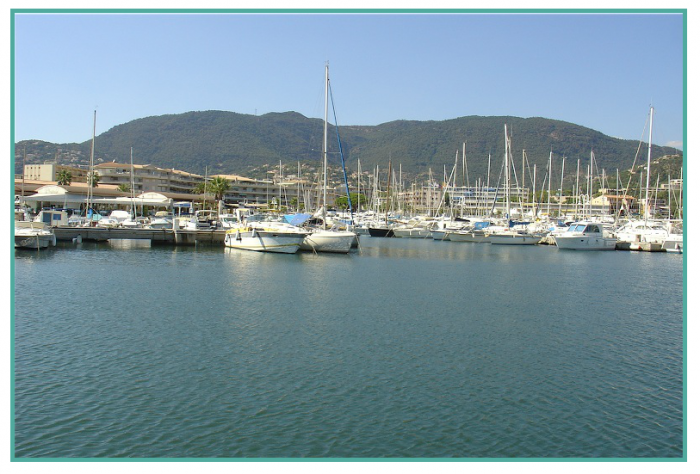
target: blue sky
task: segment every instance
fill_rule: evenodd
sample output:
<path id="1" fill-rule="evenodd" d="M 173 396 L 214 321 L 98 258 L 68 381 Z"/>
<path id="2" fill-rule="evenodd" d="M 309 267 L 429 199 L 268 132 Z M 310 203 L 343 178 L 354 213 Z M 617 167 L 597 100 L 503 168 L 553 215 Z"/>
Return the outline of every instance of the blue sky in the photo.
<path id="1" fill-rule="evenodd" d="M 494 116 L 545 117 L 579 124 L 616 137 L 638 140 L 643 132 L 650 104 L 655 106 L 654 143 L 683 145 L 683 17 L 677 14 L 319 14 L 108 14 L 18 14 L 15 19 L 15 140 L 36 139 L 62 143 L 87 141 L 92 135 L 92 110 L 98 110 L 97 133 L 141 117 L 199 110 L 223 110 L 247 114 L 294 111 L 309 117 L 323 117 L 323 67 L 328 60 L 339 125 L 374 125 L 398 119 L 442 120 L 471 115 Z"/>

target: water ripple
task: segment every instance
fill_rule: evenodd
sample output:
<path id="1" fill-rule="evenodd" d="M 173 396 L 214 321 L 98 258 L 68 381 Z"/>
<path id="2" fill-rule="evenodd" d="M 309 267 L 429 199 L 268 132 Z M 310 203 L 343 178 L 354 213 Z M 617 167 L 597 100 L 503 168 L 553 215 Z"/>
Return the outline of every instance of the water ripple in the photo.
<path id="1" fill-rule="evenodd" d="M 455 457 L 523 458 L 534 457 L 678 457 L 683 455 L 682 289 L 679 259 L 621 252 L 610 255 L 566 255 L 551 248 L 514 249 L 388 239 L 368 241 L 360 253 L 344 256 L 301 255 L 285 257 L 211 249 L 127 248 L 90 245 L 16 258 L 15 331 L 15 455 L 19 457 Z M 34 291 L 36 278 L 44 273 L 65 275 L 65 286 Z M 659 298 L 627 277 L 654 271 Z M 66 294 L 65 287 L 80 288 L 80 293 Z M 83 278 L 89 267 L 89 285 Z"/>

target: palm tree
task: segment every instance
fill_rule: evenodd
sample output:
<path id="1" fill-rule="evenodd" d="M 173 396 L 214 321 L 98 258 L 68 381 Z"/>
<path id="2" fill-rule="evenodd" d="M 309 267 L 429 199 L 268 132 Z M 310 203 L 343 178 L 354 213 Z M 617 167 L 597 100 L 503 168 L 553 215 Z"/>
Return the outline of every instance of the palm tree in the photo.
<path id="1" fill-rule="evenodd" d="M 70 185 L 72 181 L 72 174 L 70 171 L 63 169 L 58 172 L 57 177 L 57 184 L 60 185 Z"/>
<path id="2" fill-rule="evenodd" d="M 193 188 L 192 193 L 195 194 L 204 194 L 205 192 L 208 188 L 208 186 L 206 186 L 204 182 L 200 182 L 202 183 L 199 183 Z"/>
<path id="3" fill-rule="evenodd" d="M 123 183 L 121 184 L 119 184 L 117 189 L 122 192 L 130 192 L 131 190 L 131 189 L 130 185 Z"/>
<path id="4" fill-rule="evenodd" d="M 230 188 L 230 182 L 225 178 L 218 176 L 216 176 L 209 181 L 207 190 L 212 193 L 217 201 L 221 201 L 226 193 Z"/>

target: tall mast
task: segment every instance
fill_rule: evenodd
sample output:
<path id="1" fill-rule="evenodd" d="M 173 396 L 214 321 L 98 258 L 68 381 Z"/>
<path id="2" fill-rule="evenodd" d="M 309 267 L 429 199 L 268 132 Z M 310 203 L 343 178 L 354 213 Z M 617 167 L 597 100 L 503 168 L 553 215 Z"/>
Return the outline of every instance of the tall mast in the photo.
<path id="1" fill-rule="evenodd" d="M 561 177 L 560 188 L 559 209 L 559 217 L 561 217 L 562 211 L 562 202 L 564 194 L 563 185 L 564 176 L 565 160 L 565 155 L 562 159 L 562 168 Z"/>
<path id="2" fill-rule="evenodd" d="M 92 190 L 94 177 L 94 159 L 95 143 L 96 121 L 96 111 L 95 109 L 93 119 L 93 130 L 90 161 L 87 183 L 88 185 L 86 203 L 86 219 L 90 212 L 93 194 Z"/>
<path id="3" fill-rule="evenodd" d="M 650 169 L 652 149 L 652 138 L 653 120 L 654 110 L 653 105 L 650 109 L 650 123 L 649 136 L 648 151 L 647 168 L 646 185 L 645 208 L 645 222 L 648 218 L 650 209 L 649 197 Z"/>
<path id="4" fill-rule="evenodd" d="M 536 202 L 536 191 L 537 191 L 536 187 L 537 183 L 536 178 L 536 164 L 533 164 L 533 192 L 532 196 L 533 196 L 532 202 L 533 208 L 533 217 L 536 217 L 536 215 L 539 211 L 538 207 L 539 207 Z"/>
<path id="5" fill-rule="evenodd" d="M 133 157 L 133 147 L 131 147 L 130 150 L 131 173 L 130 179 L 131 195 L 132 206 L 133 218 L 135 221 L 136 217 L 135 192 L 134 172 Z"/>
<path id="6" fill-rule="evenodd" d="M 509 222 L 510 220 L 510 167 L 508 159 L 509 157 L 509 144 L 507 128 L 507 124 L 504 124 L 505 148 L 504 160 L 505 176 L 505 183 L 506 213 L 506 217 Z"/>
<path id="7" fill-rule="evenodd" d="M 329 66 L 326 62 L 325 71 L 325 82 L 324 105 L 324 123 L 323 146 L 323 197 L 322 208 L 323 226 L 326 227 L 326 209 L 327 201 L 326 203 L 327 183 L 327 158 L 328 136 L 327 138 L 328 130 L 328 96 L 329 74 Z"/>
<path id="8" fill-rule="evenodd" d="M 547 212 L 548 218 L 551 218 L 550 208 L 551 190 L 551 182 L 552 160 L 552 151 L 550 150 L 549 160 L 548 167 L 548 191 Z"/>
<path id="9" fill-rule="evenodd" d="M 578 219 L 578 210 L 580 193 L 579 190 L 579 186 L 580 164 L 580 159 L 577 159 L 577 169 L 575 187 L 575 194 L 576 198 L 575 203 L 575 211 L 574 213 L 575 219 Z"/>
<path id="10" fill-rule="evenodd" d="M 680 204 L 679 205 L 679 219 L 683 219 L 684 210 L 683 205 L 683 190 L 684 186 L 683 175 L 683 168 L 681 168 L 680 173 L 680 179 L 679 200 Z"/>
<path id="11" fill-rule="evenodd" d="M 24 196 L 25 177 L 26 175 L 26 146 L 25 144 L 23 155 L 23 164 L 22 179 L 21 194 L 23 198 Z"/>

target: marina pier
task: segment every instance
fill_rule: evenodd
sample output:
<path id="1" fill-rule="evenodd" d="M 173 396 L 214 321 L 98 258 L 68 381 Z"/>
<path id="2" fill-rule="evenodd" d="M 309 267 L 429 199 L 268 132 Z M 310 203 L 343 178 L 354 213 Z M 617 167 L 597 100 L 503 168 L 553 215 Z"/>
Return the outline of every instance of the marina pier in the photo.
<path id="1" fill-rule="evenodd" d="M 155 244 L 184 245 L 209 244 L 223 244 L 226 231 L 225 229 L 206 230 L 162 229 L 132 228 L 79 227 L 69 226 L 60 226 L 53 228 L 57 241 L 71 241 L 80 240 L 103 241 L 118 239 L 126 239 L 149 240 Z"/>

